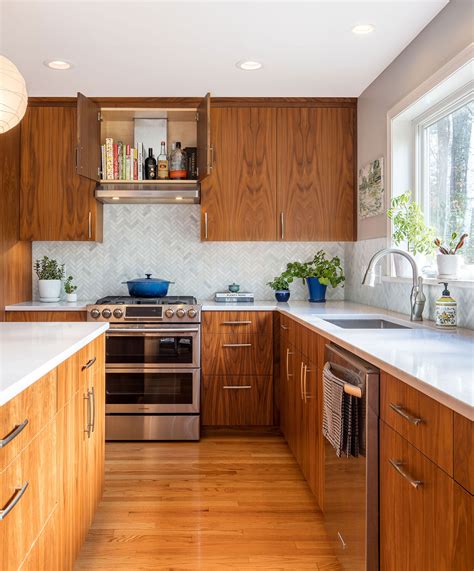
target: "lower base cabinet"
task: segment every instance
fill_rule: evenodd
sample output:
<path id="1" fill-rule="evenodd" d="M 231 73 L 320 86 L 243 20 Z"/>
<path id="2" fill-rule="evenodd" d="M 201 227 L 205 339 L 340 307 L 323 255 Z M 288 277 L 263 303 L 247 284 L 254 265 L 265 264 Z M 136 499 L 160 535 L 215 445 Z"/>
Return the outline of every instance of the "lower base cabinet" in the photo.
<path id="1" fill-rule="evenodd" d="M 33 571 L 63 571 L 71 569 L 88 532 L 103 491 L 105 434 L 104 429 L 105 388 L 105 353 L 104 336 L 100 336 L 1 408 L 3 438 L 27 419 L 26 428 L 0 451 L 0 505 L 4 510 L 18 498 L 17 504 L 0 520 L 0 568 L 4 571 L 28 570 Z M 45 421 L 41 428 L 36 421 L 40 418 Z M 9 429 L 4 427 L 4 418 L 10 425 Z"/>

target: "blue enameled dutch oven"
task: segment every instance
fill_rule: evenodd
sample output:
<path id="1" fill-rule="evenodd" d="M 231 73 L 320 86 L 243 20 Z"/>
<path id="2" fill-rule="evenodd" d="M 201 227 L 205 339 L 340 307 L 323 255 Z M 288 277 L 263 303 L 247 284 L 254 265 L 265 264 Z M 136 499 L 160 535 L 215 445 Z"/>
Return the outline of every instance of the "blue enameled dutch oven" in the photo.
<path id="1" fill-rule="evenodd" d="M 150 277 L 153 274 L 145 274 L 147 278 L 138 278 L 121 283 L 127 284 L 129 293 L 132 297 L 162 297 L 167 295 L 168 289 L 170 284 L 175 283 L 170 281 Z"/>

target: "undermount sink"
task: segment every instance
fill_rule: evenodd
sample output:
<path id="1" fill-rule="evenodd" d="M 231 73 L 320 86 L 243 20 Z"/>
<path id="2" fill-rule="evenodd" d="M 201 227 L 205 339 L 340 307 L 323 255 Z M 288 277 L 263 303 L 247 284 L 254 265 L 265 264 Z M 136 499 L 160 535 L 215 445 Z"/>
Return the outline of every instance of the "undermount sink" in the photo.
<path id="1" fill-rule="evenodd" d="M 356 318 L 352 319 L 348 318 L 342 318 L 338 319 L 323 319 L 323 320 L 342 328 L 347 329 L 410 329 L 411 327 L 406 325 L 402 325 L 388 320 L 375 318 Z"/>

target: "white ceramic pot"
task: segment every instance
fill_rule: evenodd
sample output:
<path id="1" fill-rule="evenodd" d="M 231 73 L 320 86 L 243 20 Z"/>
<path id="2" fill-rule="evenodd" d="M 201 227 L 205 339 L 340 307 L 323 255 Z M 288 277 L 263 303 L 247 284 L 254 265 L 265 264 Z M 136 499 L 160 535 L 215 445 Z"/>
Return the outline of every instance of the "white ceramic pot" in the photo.
<path id="1" fill-rule="evenodd" d="M 66 296 L 66 301 L 69 302 L 77 302 L 77 293 L 73 292 L 75 293 L 67 293 Z"/>
<path id="2" fill-rule="evenodd" d="M 437 254 L 436 258 L 437 262 L 438 270 L 438 278 L 456 278 L 458 271 L 458 266 L 460 257 L 456 255 L 451 255 Z"/>
<path id="3" fill-rule="evenodd" d="M 39 286 L 39 293 L 41 302 L 55 302 L 59 301 L 60 297 L 61 289 L 61 280 L 38 280 Z"/>

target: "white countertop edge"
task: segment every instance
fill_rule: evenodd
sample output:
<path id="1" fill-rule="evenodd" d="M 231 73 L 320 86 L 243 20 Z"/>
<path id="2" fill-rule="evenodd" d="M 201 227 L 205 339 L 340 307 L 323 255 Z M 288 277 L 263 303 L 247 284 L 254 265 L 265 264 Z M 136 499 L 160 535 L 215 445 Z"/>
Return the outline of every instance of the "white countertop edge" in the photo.
<path id="1" fill-rule="evenodd" d="M 97 328 L 93 331 L 85 335 L 78 341 L 74 343 L 13 384 L 9 386 L 0 392 L 0 406 L 2 406 L 47 374 L 102 334 L 109 328 L 109 323 L 96 323 Z"/>
<path id="2" fill-rule="evenodd" d="M 49 303 L 37 301 L 29 301 L 5 306 L 5 311 L 81 311 L 85 311 L 87 306 L 95 302 L 90 301 L 84 301 L 70 302 L 62 301 Z"/>

